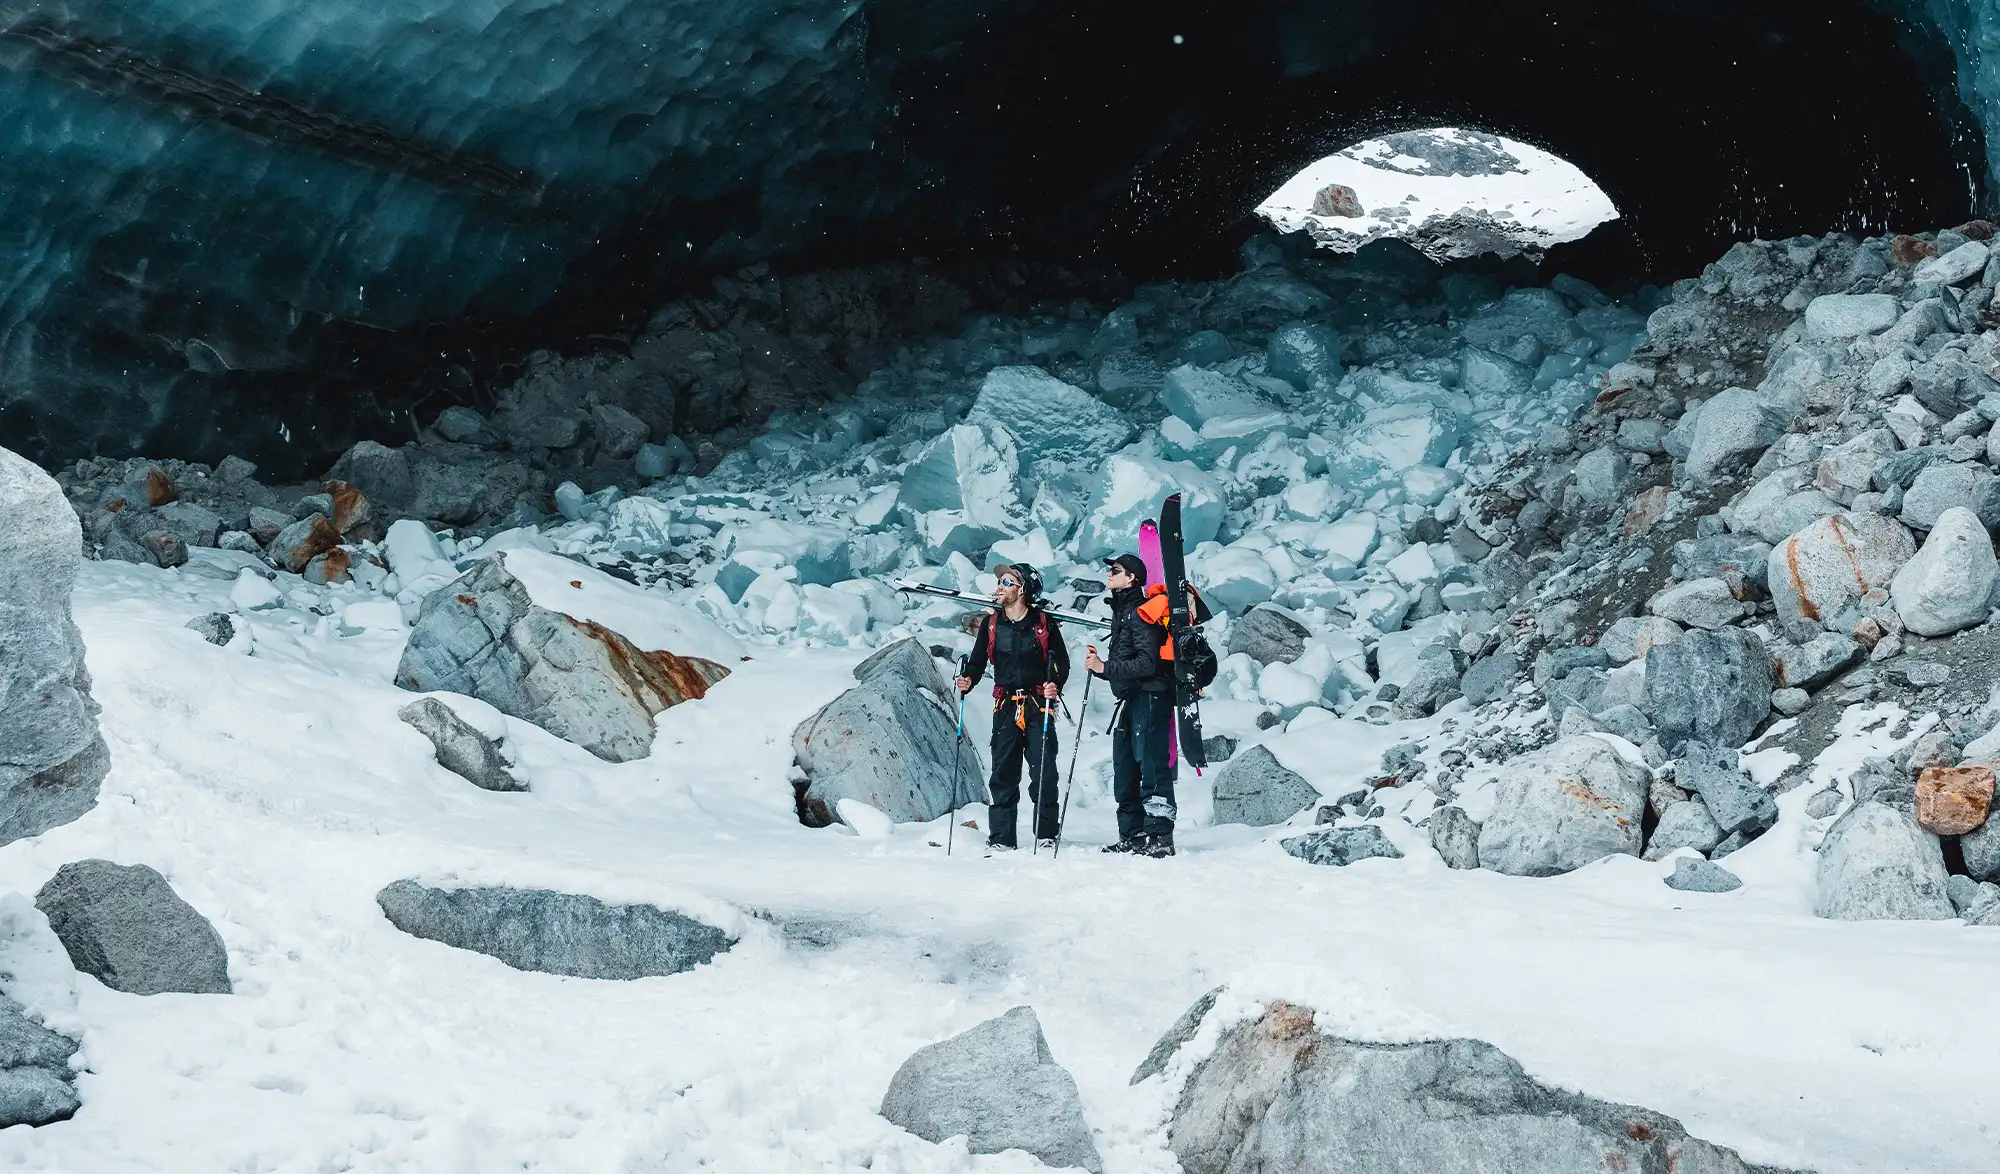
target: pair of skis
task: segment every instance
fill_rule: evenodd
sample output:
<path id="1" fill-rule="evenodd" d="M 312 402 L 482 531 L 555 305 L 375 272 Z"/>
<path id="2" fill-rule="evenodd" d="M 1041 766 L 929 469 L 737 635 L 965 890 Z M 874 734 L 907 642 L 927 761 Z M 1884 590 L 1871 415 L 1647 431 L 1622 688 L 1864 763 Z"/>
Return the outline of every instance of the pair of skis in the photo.
<path id="1" fill-rule="evenodd" d="M 1169 609 L 1169 630 L 1175 637 L 1177 650 L 1184 649 L 1189 642 L 1185 635 L 1199 622 L 1187 578 L 1182 527 L 1182 498 L 1178 492 L 1165 498 L 1157 523 L 1150 520 L 1141 525 L 1139 556 L 1148 569 L 1149 586 L 1164 585 Z M 1179 654 L 1174 661 L 1176 722 L 1170 728 L 1169 765 L 1183 758 L 1199 773 L 1207 766 L 1199 707 L 1199 689 L 1191 679 L 1189 657 Z"/>
<path id="2" fill-rule="evenodd" d="M 963 604 L 997 610 L 1001 605 L 989 597 L 899 579 L 892 585 L 901 593 L 945 599 Z M 1110 621 L 1076 612 L 1043 606 L 1039 610 L 1054 618 L 1065 622 L 1105 629 L 1110 628 Z"/>

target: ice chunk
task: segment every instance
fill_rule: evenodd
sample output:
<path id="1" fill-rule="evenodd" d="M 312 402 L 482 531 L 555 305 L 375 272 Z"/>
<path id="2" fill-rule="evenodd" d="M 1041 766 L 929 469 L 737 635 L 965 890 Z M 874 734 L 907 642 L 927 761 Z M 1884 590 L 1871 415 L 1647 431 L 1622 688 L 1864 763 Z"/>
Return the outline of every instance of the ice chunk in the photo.
<path id="1" fill-rule="evenodd" d="M 866 600 L 855 594 L 826 586 L 808 585 L 802 589 L 802 600 L 798 629 L 802 635 L 819 639 L 829 644 L 846 645 L 869 631 L 870 617 Z"/>
<path id="2" fill-rule="evenodd" d="M 1333 516 L 1345 503 L 1349 495 L 1333 481 L 1322 478 L 1289 485 L 1282 495 L 1282 509 L 1285 517 L 1296 521 L 1319 521 Z"/>
<path id="3" fill-rule="evenodd" d="M 994 543 L 986 560 L 989 569 L 1004 563 L 1019 564 L 1024 563 L 1039 569 L 1052 566 L 1056 561 L 1053 545 L 1045 531 L 1037 527 L 1024 536 Z"/>
<path id="4" fill-rule="evenodd" d="M 1498 302 L 1477 314 L 1465 324 L 1463 334 L 1468 343 L 1525 362 L 1538 361 L 1540 354 L 1557 351 L 1582 337 L 1584 333 L 1558 294 L 1542 287 L 1512 290 Z M 1539 351 L 1533 359 L 1524 358 L 1520 343 L 1527 338 L 1538 344 Z"/>
<path id="5" fill-rule="evenodd" d="M 1108 458 L 1093 490 L 1091 503 L 1075 540 L 1077 557 L 1085 561 L 1136 550 L 1140 523 L 1157 517 L 1164 498 L 1177 491 L 1183 495 L 1183 543 L 1190 549 L 1215 537 L 1223 518 L 1223 492 L 1214 478 L 1192 465 L 1150 458 L 1130 453 L 1120 453 Z"/>
<path id="6" fill-rule="evenodd" d="M 1381 472 L 1395 472 L 1417 465 L 1443 466 L 1459 445 L 1461 424 L 1457 413 L 1443 404 L 1432 402 L 1396 403 L 1370 410 L 1354 433 L 1348 450 L 1339 459 L 1340 470 L 1350 481 L 1361 482 Z"/>
<path id="7" fill-rule="evenodd" d="M 1229 451 L 1246 452 L 1263 444 L 1271 437 L 1289 435 L 1300 431 L 1291 416 L 1280 410 L 1254 416 L 1213 418 L 1202 424 L 1198 432 L 1179 417 L 1171 416 L 1162 422 L 1160 430 L 1163 453 L 1171 459 L 1189 461 L 1204 468 L 1211 468 Z"/>
<path id="8" fill-rule="evenodd" d="M 1328 328 L 1321 325 L 1299 322 L 1280 327 L 1268 340 L 1266 351 L 1266 369 L 1272 376 L 1284 380 L 1302 392 L 1315 397 L 1331 395 L 1341 378 L 1341 340 Z"/>
<path id="9" fill-rule="evenodd" d="M 1416 465 L 1402 471 L 1401 481 L 1407 500 L 1425 506 L 1434 506 L 1461 481 L 1460 475 L 1451 470 L 1428 465 Z"/>
<path id="10" fill-rule="evenodd" d="M 724 550 L 732 552 L 753 550 L 772 551 L 781 555 L 785 564 L 796 567 L 799 582 L 827 585 L 850 577 L 851 569 L 847 537 L 835 529 L 785 521 L 773 518 L 752 516 L 724 527 L 717 537 Z"/>
<path id="11" fill-rule="evenodd" d="M 1016 443 L 1006 429 L 993 425 L 957 425 L 933 441 L 907 470 L 899 488 L 898 506 L 911 519 L 941 511 L 957 512 L 963 524 L 988 544 L 997 537 L 1026 530 L 1028 513 L 1019 496 L 1020 464 Z"/>
<path id="12" fill-rule="evenodd" d="M 1168 372 L 1162 384 L 1159 396 L 1162 407 L 1195 429 L 1211 420 L 1236 417 L 1261 417 L 1282 409 L 1282 405 L 1276 403 L 1241 380 L 1218 372 L 1184 364 Z"/>
<path id="13" fill-rule="evenodd" d="M 285 598 L 272 583 L 251 567 L 242 567 L 230 592 L 231 601 L 239 611 L 246 612 L 281 607 Z"/>
<path id="14" fill-rule="evenodd" d="M 1005 366 L 989 371 L 966 421 L 970 425 L 999 425 L 1016 440 L 1021 459 L 1031 464 L 1040 460 L 1095 461 L 1122 446 L 1130 437 L 1134 427 L 1121 413 L 1082 390 L 1032 366 Z"/>
<path id="15" fill-rule="evenodd" d="M 896 505 L 899 493 L 899 486 L 890 486 L 876 490 L 853 511 L 852 520 L 855 527 L 869 531 L 879 530 L 888 524 L 888 520 Z"/>
<path id="16" fill-rule="evenodd" d="M 1467 346 L 1461 355 L 1460 368 L 1460 387 L 1466 394 L 1493 399 L 1502 399 L 1524 393 L 1534 384 L 1537 376 L 1536 370 L 1503 355 L 1475 346 Z"/>
<path id="17" fill-rule="evenodd" d="M 615 551 L 644 557 L 657 556 L 671 549 L 672 510 L 665 504 L 652 498 L 636 497 L 618 501 L 611 509 L 607 526 L 610 548 Z"/>
<path id="18" fill-rule="evenodd" d="M 1351 511 L 1324 529 L 1315 543 L 1315 548 L 1330 556 L 1345 560 L 1351 566 L 1359 566 L 1374 549 L 1377 541 L 1379 523 L 1374 514 L 1364 511 Z"/>
<path id="19" fill-rule="evenodd" d="M 1272 598 L 1276 588 L 1276 578 L 1268 561 L 1258 551 L 1230 546 L 1195 560 L 1189 571 L 1202 595 L 1217 610 L 1240 614 Z"/>

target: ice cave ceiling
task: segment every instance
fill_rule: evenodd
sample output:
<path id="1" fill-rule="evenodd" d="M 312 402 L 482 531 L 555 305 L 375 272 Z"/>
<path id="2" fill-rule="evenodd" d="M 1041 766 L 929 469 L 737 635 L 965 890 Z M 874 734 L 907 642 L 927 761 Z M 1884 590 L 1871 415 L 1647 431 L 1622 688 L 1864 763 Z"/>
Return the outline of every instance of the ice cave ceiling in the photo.
<path id="1" fill-rule="evenodd" d="M 1251 207 L 1302 164 L 1372 133 L 1439 123 L 1480 127 L 1546 146 L 1589 172 L 1625 212 L 1612 236 L 1583 244 L 1573 262 L 1668 278 L 1693 271 L 1738 235 L 1951 224 L 1983 200 L 1995 170 L 1980 125 L 2000 116 L 2000 7 L 1975 0 L 1394 0 L 1243 0 L 1231 5 L 1149 0 L 0 0 L 0 443 L 52 460 L 92 451 L 204 453 L 248 415 L 289 431 L 347 410 L 383 383 L 427 378 L 479 348 L 631 328 L 676 280 L 761 258 L 796 265 L 983 251 L 1116 265 L 1130 275 L 1199 274 L 1231 255 Z"/>

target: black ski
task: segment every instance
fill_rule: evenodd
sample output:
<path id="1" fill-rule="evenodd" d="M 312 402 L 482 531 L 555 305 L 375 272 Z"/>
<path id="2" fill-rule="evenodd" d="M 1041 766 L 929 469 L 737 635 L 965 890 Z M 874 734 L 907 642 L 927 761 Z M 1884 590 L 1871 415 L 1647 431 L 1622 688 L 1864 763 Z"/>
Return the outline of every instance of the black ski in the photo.
<path id="1" fill-rule="evenodd" d="M 1177 493 L 1166 497 L 1160 512 L 1159 527 L 1163 576 L 1170 613 L 1170 628 L 1177 651 L 1190 647 L 1195 616 L 1190 607 L 1191 593 L 1187 579 L 1181 517 L 1181 496 Z M 1175 661 L 1175 692 L 1180 756 L 1198 771 L 1207 766 L 1199 710 L 1199 689 L 1190 678 L 1188 657 L 1177 654 Z"/>
<path id="2" fill-rule="evenodd" d="M 997 609 L 1000 605 L 989 597 L 971 594 L 908 581 L 897 581 L 893 584 L 897 591 L 907 594 L 915 594 L 954 601 L 965 605 Z M 1040 610 L 1051 617 L 1067 623 L 1074 623 L 1109 630 L 1112 621 L 1076 612 L 1041 606 Z"/>

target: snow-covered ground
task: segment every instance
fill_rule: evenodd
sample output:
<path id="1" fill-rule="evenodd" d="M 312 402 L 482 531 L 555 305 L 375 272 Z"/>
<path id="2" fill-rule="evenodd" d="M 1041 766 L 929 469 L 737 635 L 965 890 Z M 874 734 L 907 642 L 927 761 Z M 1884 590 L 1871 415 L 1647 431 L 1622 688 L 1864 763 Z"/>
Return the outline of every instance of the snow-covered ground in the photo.
<path id="1" fill-rule="evenodd" d="M 1373 238 L 1416 236 L 1425 226 L 1463 211 L 1480 212 L 1515 229 L 1521 243 L 1541 248 L 1582 238 L 1599 225 L 1619 216 L 1614 203 L 1584 172 L 1558 156 L 1523 142 L 1492 136 L 1501 153 L 1481 152 L 1481 174 L 1455 174 L 1420 158 L 1405 155 L 1383 140 L 1368 140 L 1310 164 L 1272 194 L 1256 211 L 1284 231 L 1311 230 L 1331 247 L 1355 248 Z M 1368 215 L 1360 217 L 1320 217 L 1312 214 L 1315 194 L 1330 183 L 1352 188 Z M 1440 143 L 1464 145 L 1465 132 L 1446 129 L 1427 133 Z M 1379 212 L 1400 208 L 1401 214 L 1385 218 Z M 1506 170 L 1504 156 L 1511 156 L 1516 166 Z"/>
<path id="2" fill-rule="evenodd" d="M 233 996 L 127 996 L 74 976 L 21 897 L 0 908 L 0 959 L 33 1009 L 83 1040 L 82 1112 L 55 1128 L 0 1130 L 0 1168 L 92 1174 L 245 1171 L 1020 1171 L 1038 1166 L 1020 1153 L 981 1158 L 918 1140 L 875 1115 L 892 1072 L 911 1051 L 1023 1002 L 1036 1007 L 1057 1059 L 1073 1071 L 1109 1172 L 1170 1171 L 1162 1082 L 1127 1088 L 1128 1075 L 1165 1026 L 1212 985 L 1309 1002 L 1341 1030 L 1367 1039 L 1462 1034 L 1494 1042 L 1543 1080 L 1666 1112 L 1749 1159 L 1833 1173 L 2000 1170 L 1993 1118 L 1981 1096 L 2000 1038 L 1986 1004 L 2000 965 L 2000 936 L 1949 923 L 1840 923 L 1812 916 L 1812 855 L 1799 836 L 1806 786 L 1784 796 L 1780 827 L 1728 859 L 1746 887 L 1728 895 L 1678 894 L 1659 883 L 1672 866 L 1618 856 L 1553 880 L 1447 870 L 1415 830 L 1391 831 L 1407 857 L 1318 869 L 1278 851 L 1278 829 L 1205 828 L 1206 784 L 1189 780 L 1179 859 L 1106 858 L 1087 849 L 1111 838 L 1103 736 L 1086 733 L 1071 845 L 1062 854 L 982 859 L 966 828 L 947 859 L 944 820 L 872 838 L 797 824 L 788 777 L 792 727 L 843 688 L 864 649 L 761 646 L 704 700 L 667 711 L 651 758 L 616 766 L 509 719 L 529 794 L 482 793 L 433 764 L 429 744 L 395 717 L 411 696 L 390 684 L 402 633 L 340 635 L 295 608 L 250 613 L 256 655 L 210 646 L 182 623 L 230 605 L 228 580 L 113 562 L 89 562 L 75 602 L 115 764 L 95 812 L 0 853 L 0 889 L 33 893 L 60 864 L 88 856 L 157 866 L 228 942 Z M 662 903 L 718 920 L 743 940 L 712 964 L 676 977 L 613 983 L 529 973 L 394 930 L 373 901 L 383 884 L 408 876 L 478 878 Z M 1270 738 L 1274 753 L 1331 795 L 1374 776 L 1384 747 L 1452 721 L 1458 702 L 1438 717 L 1383 727 L 1336 719 Z M 1855 711 L 1850 742 L 1822 763 L 1849 763 L 1886 728 Z M 1085 730 L 1104 727 L 1096 697 Z"/>

